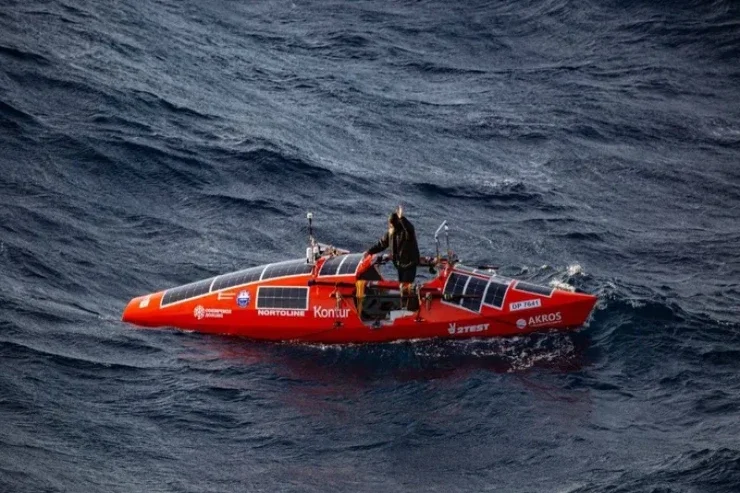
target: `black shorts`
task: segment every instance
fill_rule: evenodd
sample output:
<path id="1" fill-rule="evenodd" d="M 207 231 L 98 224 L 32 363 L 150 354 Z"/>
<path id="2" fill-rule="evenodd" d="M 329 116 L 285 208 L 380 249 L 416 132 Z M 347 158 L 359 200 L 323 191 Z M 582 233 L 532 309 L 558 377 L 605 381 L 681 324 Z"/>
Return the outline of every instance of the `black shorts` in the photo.
<path id="1" fill-rule="evenodd" d="M 399 282 L 404 283 L 413 283 L 415 280 L 417 267 L 415 265 L 408 267 L 397 267 L 398 274 L 398 278 Z"/>

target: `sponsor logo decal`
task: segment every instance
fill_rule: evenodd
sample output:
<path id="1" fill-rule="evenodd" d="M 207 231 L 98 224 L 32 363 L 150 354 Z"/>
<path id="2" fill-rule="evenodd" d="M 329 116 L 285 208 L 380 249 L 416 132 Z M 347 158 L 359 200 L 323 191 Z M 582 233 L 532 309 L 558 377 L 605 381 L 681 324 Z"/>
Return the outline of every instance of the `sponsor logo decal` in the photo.
<path id="1" fill-rule="evenodd" d="M 304 317 L 306 312 L 305 310 L 297 310 L 275 309 L 258 309 L 258 316 L 271 316 L 294 317 Z"/>
<path id="2" fill-rule="evenodd" d="M 490 324 L 487 323 L 483 324 L 463 326 L 457 326 L 456 323 L 450 323 L 448 327 L 448 332 L 450 335 L 471 333 L 484 332 L 488 330 Z"/>
<path id="3" fill-rule="evenodd" d="M 519 319 L 516 321 L 516 325 L 518 329 L 523 330 L 527 325 L 527 321 L 524 319 Z"/>
<path id="4" fill-rule="evenodd" d="M 201 320 L 205 318 L 224 318 L 225 315 L 230 315 L 233 311 L 229 309 L 205 308 L 201 305 L 197 305 L 192 313 L 197 320 Z"/>
<path id="5" fill-rule="evenodd" d="M 552 313 L 533 316 L 529 318 L 528 323 L 529 326 L 536 327 L 561 322 L 562 320 L 562 316 L 561 312 Z"/>
<path id="6" fill-rule="evenodd" d="M 329 309 L 320 307 L 318 306 L 314 306 L 313 316 L 317 318 L 347 318 L 350 312 L 349 308 L 333 308 Z"/>
<path id="7" fill-rule="evenodd" d="M 541 306 L 541 299 L 531 299 L 512 303 L 510 303 L 509 307 L 510 311 L 516 311 L 534 308 Z"/>
<path id="8" fill-rule="evenodd" d="M 240 291 L 236 298 L 237 305 L 241 308 L 246 308 L 249 304 L 251 300 L 251 299 L 250 295 L 248 291 Z"/>
<path id="9" fill-rule="evenodd" d="M 147 308 L 150 302 L 150 297 L 148 296 L 146 297 L 140 301 L 139 306 L 140 310 L 141 309 Z"/>
<path id="10" fill-rule="evenodd" d="M 218 292 L 217 298 L 219 301 L 232 300 L 234 299 L 235 295 L 232 291 L 232 293 L 226 292 Z"/>

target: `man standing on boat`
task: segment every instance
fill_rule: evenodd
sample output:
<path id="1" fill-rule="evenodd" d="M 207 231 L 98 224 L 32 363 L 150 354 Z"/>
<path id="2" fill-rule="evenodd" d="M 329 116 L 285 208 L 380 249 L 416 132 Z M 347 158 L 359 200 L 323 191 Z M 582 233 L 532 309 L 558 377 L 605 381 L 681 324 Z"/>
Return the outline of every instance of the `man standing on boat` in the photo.
<path id="1" fill-rule="evenodd" d="M 400 283 L 413 283 L 415 280 L 416 272 L 420 259 L 420 255 L 414 227 L 408 219 L 403 214 L 402 206 L 399 205 L 396 211 L 389 216 L 388 225 L 388 230 L 378 242 L 366 251 L 366 255 L 372 255 L 381 252 L 391 246 L 391 251 L 392 261 L 398 272 L 398 278 Z"/>

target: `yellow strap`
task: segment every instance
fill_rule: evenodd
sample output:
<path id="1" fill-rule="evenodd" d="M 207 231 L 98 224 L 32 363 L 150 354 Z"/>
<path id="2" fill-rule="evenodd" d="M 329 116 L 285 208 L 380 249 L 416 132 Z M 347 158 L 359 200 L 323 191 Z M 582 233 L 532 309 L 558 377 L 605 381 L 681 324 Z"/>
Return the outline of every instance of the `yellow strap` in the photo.
<path id="1" fill-rule="evenodd" d="M 356 282 L 356 287 L 357 309 L 358 315 L 362 314 L 362 310 L 365 294 L 366 281 L 362 280 Z"/>
<path id="2" fill-rule="evenodd" d="M 356 296 L 359 300 L 360 299 L 364 298 L 365 294 L 366 281 L 362 280 L 358 280 L 357 282 L 356 280 Z"/>

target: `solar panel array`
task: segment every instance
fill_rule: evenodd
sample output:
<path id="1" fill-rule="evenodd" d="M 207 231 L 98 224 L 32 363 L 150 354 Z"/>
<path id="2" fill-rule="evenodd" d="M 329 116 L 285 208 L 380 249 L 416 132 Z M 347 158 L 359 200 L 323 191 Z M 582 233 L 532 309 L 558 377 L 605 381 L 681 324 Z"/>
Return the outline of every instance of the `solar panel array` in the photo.
<path id="1" fill-rule="evenodd" d="M 471 276 L 465 289 L 465 297 L 461 299 L 461 306 L 473 311 L 480 311 L 480 309 L 486 287 L 488 283 L 486 280 Z"/>
<path id="2" fill-rule="evenodd" d="M 337 275 L 349 275 L 355 273 L 359 265 L 362 260 L 364 254 L 360 253 L 361 254 L 351 254 L 345 255 L 345 261 L 341 265 L 338 270 Z"/>
<path id="3" fill-rule="evenodd" d="M 542 286 L 521 281 L 517 281 L 515 288 L 516 290 L 545 296 L 550 297 L 555 288 Z"/>
<path id="4" fill-rule="evenodd" d="M 506 292 L 510 284 L 510 280 L 501 277 L 493 276 L 489 281 L 488 289 L 485 296 L 484 300 L 484 304 L 498 308 L 502 308 Z"/>
<path id="5" fill-rule="evenodd" d="M 478 276 L 474 276 L 465 271 L 456 271 L 451 273 L 445 285 L 444 293 L 453 299 L 448 302 L 472 311 L 479 312 L 483 303 L 501 309 L 503 305 L 504 298 L 511 281 L 507 279 L 496 276 L 492 276 L 487 279 Z"/>
<path id="6" fill-rule="evenodd" d="M 289 276 L 310 274 L 313 268 L 313 264 L 308 264 L 305 260 L 301 259 L 302 260 L 296 260 L 267 265 L 261 278 L 263 280 Z"/>
<path id="7" fill-rule="evenodd" d="M 274 308 L 308 310 L 308 287 L 268 287 L 262 286 L 258 288 L 257 301 L 257 309 L 270 309 Z"/>
<path id="8" fill-rule="evenodd" d="M 325 261 L 319 273 L 319 276 L 335 275 L 338 268 L 341 263 L 344 259 L 343 256 L 338 256 L 329 258 Z"/>
<path id="9" fill-rule="evenodd" d="M 260 279 L 264 266 L 257 266 L 259 267 L 254 267 L 244 270 L 228 274 L 222 275 L 216 278 L 211 290 L 215 291 L 241 285 L 257 281 Z"/>
<path id="10" fill-rule="evenodd" d="M 300 275 L 310 274 L 313 267 L 303 259 L 299 259 L 265 266 L 258 266 L 208 279 L 169 289 L 165 291 L 162 299 L 161 306 L 169 305 L 181 301 L 204 295 L 208 293 L 251 283 L 261 280 Z"/>
<path id="11" fill-rule="evenodd" d="M 454 272 L 450 274 L 450 275 L 445 285 L 444 292 L 446 294 L 455 296 L 462 295 L 464 292 L 465 286 L 470 277 L 471 276 L 464 275 Z"/>
<path id="12" fill-rule="evenodd" d="M 350 275 L 354 275 L 363 257 L 363 253 L 359 254 L 348 254 L 330 258 L 325 261 L 319 273 L 319 276 Z"/>
<path id="13" fill-rule="evenodd" d="M 161 306 L 172 304 L 181 301 L 203 295 L 209 292 L 213 278 L 211 278 L 167 290 L 164 294 L 161 302 Z"/>

